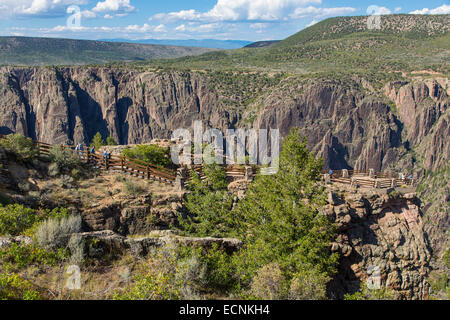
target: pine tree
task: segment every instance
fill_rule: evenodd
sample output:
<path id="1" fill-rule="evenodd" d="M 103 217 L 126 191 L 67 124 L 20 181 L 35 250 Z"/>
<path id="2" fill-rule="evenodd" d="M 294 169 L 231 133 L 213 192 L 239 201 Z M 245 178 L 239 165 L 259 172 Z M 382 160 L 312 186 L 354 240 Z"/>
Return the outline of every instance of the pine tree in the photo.
<path id="1" fill-rule="evenodd" d="M 325 204 L 324 190 L 318 183 L 322 166 L 322 160 L 315 160 L 314 154 L 308 152 L 306 139 L 302 137 L 298 129 L 294 129 L 284 140 L 280 157 L 280 168 L 277 174 L 270 176 L 258 176 L 249 189 L 245 199 L 240 202 L 235 212 L 235 220 L 240 221 L 238 231 L 246 246 L 239 258 L 241 277 L 245 281 L 249 282 L 257 270 L 264 266 L 274 262 L 280 264 L 286 278 L 291 280 L 308 270 L 314 270 L 320 279 L 324 275 L 331 275 L 334 271 L 338 257 L 330 252 L 330 242 L 334 236 L 334 229 L 332 223 L 323 215 L 319 213 L 319 209 Z"/>
<path id="2" fill-rule="evenodd" d="M 96 149 L 98 149 L 103 146 L 105 146 L 105 143 L 100 132 L 97 132 L 92 141 L 91 146 L 95 146 Z"/>
<path id="3" fill-rule="evenodd" d="M 198 236 L 213 236 L 217 237 L 226 236 L 229 232 L 233 223 L 231 212 L 233 202 L 233 198 L 229 195 L 227 190 L 226 173 L 223 167 L 214 164 L 212 165 L 205 165 L 203 169 L 206 179 L 202 181 L 198 173 L 192 172 L 192 179 L 188 186 L 189 192 L 186 196 L 185 204 L 190 214 L 179 220 L 181 224 L 188 233 Z"/>

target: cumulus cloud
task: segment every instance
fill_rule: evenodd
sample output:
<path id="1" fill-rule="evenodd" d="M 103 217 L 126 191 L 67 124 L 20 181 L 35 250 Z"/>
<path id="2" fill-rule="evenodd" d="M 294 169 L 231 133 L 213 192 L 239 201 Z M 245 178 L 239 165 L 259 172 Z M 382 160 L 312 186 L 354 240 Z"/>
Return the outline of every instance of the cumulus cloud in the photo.
<path id="1" fill-rule="evenodd" d="M 32 16 L 43 17 L 64 16 L 66 13 L 66 8 L 71 5 L 84 5 L 88 4 L 88 0 L 2 0 L 2 4 L 0 6 L 0 17 L 5 18 L 12 16 Z"/>
<path id="2" fill-rule="evenodd" d="M 136 8 L 130 4 L 130 0 L 104 0 L 106 1 L 101 1 L 97 3 L 97 4 L 92 10 L 92 11 L 100 13 L 112 12 L 119 13 L 129 13 L 133 12 L 137 9 Z"/>
<path id="3" fill-rule="evenodd" d="M 220 31 L 224 28 L 224 24 L 219 22 L 215 23 L 211 23 L 201 24 L 193 22 L 189 22 L 189 23 L 178 25 L 174 30 L 179 32 L 200 33 L 208 33 Z M 229 30 L 229 25 L 228 28 Z"/>
<path id="4" fill-rule="evenodd" d="M 61 17 L 67 14 L 67 8 L 74 5 L 79 6 L 89 4 L 89 0 L 1 0 L 0 9 L 0 17 L 4 18 L 15 17 Z M 104 1 L 98 1 L 94 7 L 90 10 L 84 10 L 80 12 L 83 18 L 96 18 L 98 13 L 106 18 L 110 18 L 124 16 L 136 11 L 136 8 L 130 4 L 130 0 L 106 0 Z"/>
<path id="5" fill-rule="evenodd" d="M 272 21 L 284 21 L 301 17 L 306 14 L 318 16 L 328 16 L 338 14 L 343 14 L 356 11 L 356 9 L 348 7 L 336 8 L 317 8 L 310 5 L 318 5 L 322 4 L 322 0 L 218 0 L 216 4 L 211 10 L 204 12 L 199 12 L 193 9 L 167 13 L 160 13 L 151 17 L 150 20 L 162 20 L 170 22 L 183 21 L 211 22 L 230 21 L 236 22 L 243 21 L 257 22 Z"/>
<path id="6" fill-rule="evenodd" d="M 423 9 L 410 12 L 410 14 L 436 14 L 434 15 L 443 14 L 450 14 L 450 5 L 443 4 L 443 5 L 434 9 L 423 8 Z"/>
<path id="7" fill-rule="evenodd" d="M 308 17 L 323 18 L 321 17 L 334 16 L 341 15 L 354 12 L 357 10 L 351 7 L 325 8 L 319 8 L 310 6 L 305 8 L 298 8 L 289 16 L 294 19 L 299 19 Z"/>
<path id="8" fill-rule="evenodd" d="M 129 35 L 148 34 L 158 34 L 167 32 L 166 28 L 163 24 L 157 25 L 151 25 L 147 24 L 139 25 L 129 25 L 121 27 L 93 26 L 87 26 L 71 27 L 64 25 L 60 25 L 50 28 L 11 28 L 11 34 L 15 32 L 26 32 L 27 34 L 31 33 L 47 36 L 52 36 L 57 35 L 63 32 L 74 34 L 76 33 L 93 34 L 97 36 L 102 35 L 110 35 L 111 33 L 120 34 L 126 37 Z"/>

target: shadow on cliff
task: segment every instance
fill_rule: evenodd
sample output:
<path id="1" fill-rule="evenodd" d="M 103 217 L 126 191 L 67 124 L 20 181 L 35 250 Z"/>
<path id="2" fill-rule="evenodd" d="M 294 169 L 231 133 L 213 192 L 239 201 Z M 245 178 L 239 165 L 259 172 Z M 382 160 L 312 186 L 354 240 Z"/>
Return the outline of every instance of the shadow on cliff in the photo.
<path id="1" fill-rule="evenodd" d="M 109 133 L 107 120 L 103 118 L 102 108 L 99 103 L 94 100 L 85 90 L 81 89 L 79 85 L 74 82 L 73 84 L 75 88 L 77 96 L 78 103 L 80 107 L 80 115 L 82 119 L 83 123 L 84 130 L 89 140 L 84 142 L 89 143 L 97 132 L 101 133 L 102 137 L 108 137 Z"/>
<path id="2" fill-rule="evenodd" d="M 0 126 L 0 134 L 4 135 L 8 135 L 14 133 L 9 127 L 4 126 Z"/>
<path id="3" fill-rule="evenodd" d="M 117 100 L 116 107 L 117 114 L 116 127 L 118 133 L 119 143 L 122 144 L 128 144 L 129 130 L 129 125 L 127 121 L 127 116 L 129 108 L 133 103 L 133 100 L 129 97 L 123 97 Z"/>

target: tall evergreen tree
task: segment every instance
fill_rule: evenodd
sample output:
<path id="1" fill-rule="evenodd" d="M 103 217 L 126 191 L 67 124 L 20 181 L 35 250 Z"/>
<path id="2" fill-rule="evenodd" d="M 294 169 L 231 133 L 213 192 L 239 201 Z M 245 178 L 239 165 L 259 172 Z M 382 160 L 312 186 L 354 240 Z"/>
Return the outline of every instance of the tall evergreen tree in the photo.
<path id="1" fill-rule="evenodd" d="M 308 151 L 306 139 L 302 137 L 298 129 L 293 129 L 290 135 L 284 139 L 279 161 L 280 168 L 277 174 L 269 176 L 259 176 L 250 187 L 244 200 L 242 200 L 235 211 L 235 219 L 239 221 L 239 229 L 240 237 L 244 240 L 245 246 L 240 258 L 241 262 L 240 275 L 243 280 L 249 281 L 256 271 L 266 265 L 275 262 L 281 266 L 286 279 L 293 279 L 300 274 L 311 270 L 315 270 L 319 278 L 333 273 L 338 257 L 330 252 L 330 242 L 334 236 L 334 229 L 332 223 L 323 215 L 319 213 L 319 209 L 325 204 L 324 190 L 319 182 L 322 165 L 322 160 L 315 160 L 314 154 Z"/>

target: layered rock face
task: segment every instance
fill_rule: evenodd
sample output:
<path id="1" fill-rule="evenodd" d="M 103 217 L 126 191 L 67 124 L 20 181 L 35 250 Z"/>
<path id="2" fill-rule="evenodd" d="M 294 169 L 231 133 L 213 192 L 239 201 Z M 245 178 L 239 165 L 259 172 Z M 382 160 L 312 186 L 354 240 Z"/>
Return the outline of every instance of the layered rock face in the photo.
<path id="1" fill-rule="evenodd" d="M 338 189 L 333 192 L 327 212 L 336 222 L 338 226 L 339 235 L 336 241 L 332 246 L 333 251 L 341 253 L 341 260 L 339 273 L 330 286 L 332 294 L 341 299 L 345 292 L 351 292 L 360 288 L 360 284 L 372 285 L 371 289 L 389 288 L 395 295 L 395 299 L 423 299 L 428 297 L 430 286 L 426 280 L 430 270 L 431 252 L 424 228 L 419 202 L 415 194 L 398 195 L 392 196 L 371 191 L 354 193 L 347 190 Z"/>
<path id="2" fill-rule="evenodd" d="M 4 67 L 0 69 L 0 133 L 18 132 L 47 143 L 83 142 L 89 143 L 96 132 L 101 132 L 104 137 L 111 136 L 121 144 L 143 143 L 155 138 L 169 138 L 174 130 L 181 128 L 190 128 L 195 120 L 201 120 L 210 127 L 221 129 L 254 127 L 280 129 L 282 136 L 286 135 L 292 127 L 299 127 L 308 139 L 309 144 L 325 161 L 325 167 L 336 169 L 346 168 L 382 170 L 388 168 L 401 157 L 403 149 L 429 141 L 426 158 L 426 166 L 432 168 L 449 159 L 448 127 L 448 80 L 413 83 L 389 83 L 384 89 L 384 94 L 397 104 L 398 115 L 385 103 L 385 99 L 364 87 L 361 82 L 341 83 L 336 81 L 284 79 L 278 84 L 254 95 L 254 101 L 244 110 L 232 106 L 233 97 L 217 90 L 210 83 L 208 74 L 199 72 L 147 72 L 102 68 L 67 68 L 63 69 L 33 68 L 24 69 Z"/>

